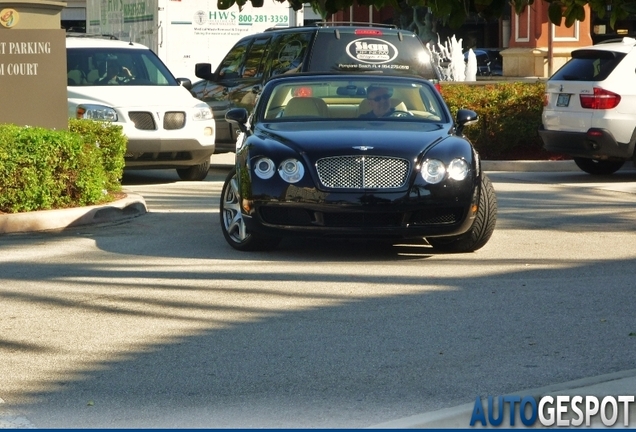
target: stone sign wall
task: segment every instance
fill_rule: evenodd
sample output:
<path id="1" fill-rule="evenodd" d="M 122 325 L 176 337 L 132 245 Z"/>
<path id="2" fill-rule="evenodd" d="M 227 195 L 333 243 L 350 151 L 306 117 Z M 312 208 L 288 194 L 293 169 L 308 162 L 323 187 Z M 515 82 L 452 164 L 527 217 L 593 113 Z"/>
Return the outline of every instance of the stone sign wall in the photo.
<path id="1" fill-rule="evenodd" d="M 0 99 L 0 123 L 12 123 L 21 126 L 39 126 L 54 129 L 68 129 L 65 31 L 60 28 L 59 14 L 60 6 L 57 10 L 57 24 L 54 28 L 35 28 L 34 21 L 38 17 L 37 10 L 42 9 L 45 26 L 51 21 L 51 5 L 38 2 L 28 3 L 8 3 L 0 1 Z"/>

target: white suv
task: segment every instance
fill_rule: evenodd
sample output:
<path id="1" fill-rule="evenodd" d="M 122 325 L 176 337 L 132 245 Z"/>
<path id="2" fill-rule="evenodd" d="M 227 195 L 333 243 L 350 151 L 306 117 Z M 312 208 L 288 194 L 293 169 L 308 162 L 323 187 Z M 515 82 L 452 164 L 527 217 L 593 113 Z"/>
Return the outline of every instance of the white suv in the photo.
<path id="1" fill-rule="evenodd" d="M 542 126 L 539 131 L 546 150 L 573 156 L 576 165 L 587 173 L 598 175 L 612 174 L 623 166 L 626 161 L 633 160 L 636 138 L 636 46 L 636 39 L 624 38 L 619 41 L 613 41 L 575 50 L 571 54 L 572 58 L 548 80 L 544 107 L 542 117 Z"/>
<path id="2" fill-rule="evenodd" d="M 207 176 L 211 156 L 215 147 L 215 124 L 211 110 L 207 104 L 195 98 L 187 87 L 191 87 L 189 80 L 175 78 L 160 59 L 147 47 L 139 44 L 94 37 L 67 36 L 68 115 L 72 118 L 85 118 L 108 121 L 121 126 L 128 140 L 125 162 L 125 168 L 176 168 L 180 178 L 184 180 L 202 180 Z"/>

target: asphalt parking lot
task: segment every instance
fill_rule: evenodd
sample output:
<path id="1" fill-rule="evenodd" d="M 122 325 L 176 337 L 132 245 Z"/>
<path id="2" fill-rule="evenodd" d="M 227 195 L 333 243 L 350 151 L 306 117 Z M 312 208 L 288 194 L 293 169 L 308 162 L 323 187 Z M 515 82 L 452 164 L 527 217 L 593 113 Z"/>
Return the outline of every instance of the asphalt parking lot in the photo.
<path id="1" fill-rule="evenodd" d="M 401 244 L 388 248 L 370 243 L 284 241 L 278 250 L 265 254 L 235 252 L 224 242 L 218 224 L 218 196 L 228 165 L 215 163 L 206 182 L 179 182 L 173 171 L 137 172 L 127 176 L 125 188 L 143 197 L 148 213 L 122 222 L 81 226 L 59 233 L 29 233 L 0 237 L 1 326 L 0 423 L 3 427 L 244 427 L 468 427 L 471 406 L 477 396 L 545 393 L 622 394 L 634 388 L 635 322 L 632 311 L 634 264 L 636 171 L 625 170 L 607 178 L 593 178 L 577 171 L 489 171 L 499 200 L 499 220 L 491 242 L 474 254 L 433 254 L 422 244 Z"/>

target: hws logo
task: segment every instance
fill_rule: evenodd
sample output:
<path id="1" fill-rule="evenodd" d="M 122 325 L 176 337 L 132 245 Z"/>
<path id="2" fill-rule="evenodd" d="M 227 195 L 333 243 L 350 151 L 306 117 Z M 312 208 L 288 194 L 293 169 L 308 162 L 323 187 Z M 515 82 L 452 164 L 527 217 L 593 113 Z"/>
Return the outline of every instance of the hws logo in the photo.
<path id="1" fill-rule="evenodd" d="M 232 22 L 236 21 L 237 17 L 237 13 L 233 11 L 207 11 L 199 10 L 194 13 L 193 19 L 194 23 L 201 26 L 207 23 L 212 24 L 216 24 Z"/>
<path id="2" fill-rule="evenodd" d="M 374 64 L 380 64 L 387 63 L 395 59 L 398 55 L 398 51 L 396 47 L 388 42 L 381 39 L 373 38 L 364 38 L 351 41 L 346 48 L 347 54 L 353 59 L 363 63 Z"/>
<path id="3" fill-rule="evenodd" d="M 195 13 L 194 18 L 194 22 L 198 24 L 199 25 L 204 25 L 206 21 L 206 15 L 205 11 L 200 10 L 196 12 Z"/>
<path id="4" fill-rule="evenodd" d="M 237 15 L 236 12 L 232 11 L 231 12 L 225 11 L 209 11 L 209 19 L 212 21 L 225 21 L 232 20 L 232 21 L 237 19 Z"/>

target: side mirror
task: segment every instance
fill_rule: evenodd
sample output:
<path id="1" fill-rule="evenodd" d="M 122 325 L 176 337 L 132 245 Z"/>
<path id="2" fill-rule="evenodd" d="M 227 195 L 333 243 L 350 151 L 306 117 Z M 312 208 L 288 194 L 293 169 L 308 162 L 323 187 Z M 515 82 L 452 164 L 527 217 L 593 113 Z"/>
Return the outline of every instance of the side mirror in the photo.
<path id="1" fill-rule="evenodd" d="M 463 135 L 463 131 L 464 127 L 476 123 L 478 120 L 478 116 L 476 112 L 471 110 L 465 109 L 458 109 L 456 117 L 456 135 Z"/>
<path id="2" fill-rule="evenodd" d="M 192 88 L 192 83 L 190 79 L 186 78 L 177 78 L 177 82 L 182 86 L 189 90 L 193 89 Z"/>
<path id="3" fill-rule="evenodd" d="M 209 63 L 199 63 L 195 64 L 195 76 L 202 79 L 209 80 L 213 80 L 214 76 L 212 72 L 211 64 Z"/>
<path id="4" fill-rule="evenodd" d="M 247 131 L 247 126 L 246 126 L 248 119 L 249 115 L 247 109 L 243 108 L 234 108 L 227 111 L 225 117 L 226 121 L 237 126 L 241 132 L 246 133 Z"/>

